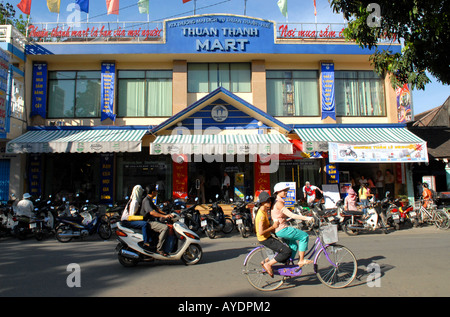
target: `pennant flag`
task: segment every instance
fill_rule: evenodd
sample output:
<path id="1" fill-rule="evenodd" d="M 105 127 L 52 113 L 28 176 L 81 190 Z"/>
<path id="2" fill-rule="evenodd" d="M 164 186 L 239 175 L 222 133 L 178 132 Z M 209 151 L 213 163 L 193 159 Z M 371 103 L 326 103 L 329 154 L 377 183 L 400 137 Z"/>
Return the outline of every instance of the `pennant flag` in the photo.
<path id="1" fill-rule="evenodd" d="M 149 14 L 149 0 L 139 0 L 138 3 L 139 13 L 144 14 Z"/>
<path id="2" fill-rule="evenodd" d="M 106 0 L 107 12 L 108 16 L 110 14 L 114 14 L 119 15 L 119 0 Z"/>
<path id="3" fill-rule="evenodd" d="M 183 0 L 183 3 L 187 3 L 188 2 L 192 0 Z"/>
<path id="4" fill-rule="evenodd" d="M 79 5 L 80 9 L 80 11 L 87 12 L 85 13 L 89 13 L 89 0 L 76 0 L 75 3 Z"/>
<path id="5" fill-rule="evenodd" d="M 280 10 L 282 14 L 286 17 L 287 17 L 287 0 L 278 0 L 278 2 L 277 3 Z"/>
<path id="6" fill-rule="evenodd" d="M 47 4 L 49 11 L 55 13 L 59 13 L 60 11 L 60 0 L 47 0 Z"/>
<path id="7" fill-rule="evenodd" d="M 21 11 L 27 15 L 30 15 L 31 4 L 31 0 L 21 0 L 19 4 L 17 4 L 17 6 Z"/>

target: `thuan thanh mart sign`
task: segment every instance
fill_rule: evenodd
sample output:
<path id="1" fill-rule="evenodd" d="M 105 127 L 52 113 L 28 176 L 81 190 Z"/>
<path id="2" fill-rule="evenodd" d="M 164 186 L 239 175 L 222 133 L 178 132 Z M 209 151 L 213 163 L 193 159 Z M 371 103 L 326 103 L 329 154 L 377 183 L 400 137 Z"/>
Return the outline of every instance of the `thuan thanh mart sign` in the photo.
<path id="1" fill-rule="evenodd" d="M 260 52 L 267 45 L 274 42 L 274 27 L 272 22 L 266 20 L 228 15 L 209 15 L 207 16 L 196 16 L 172 20 L 166 22 L 166 41 L 169 46 L 176 45 L 183 48 L 188 53 L 197 53 L 201 52 L 208 53 L 217 52 L 224 53 L 228 52 L 233 53 L 239 52 L 254 53 Z"/>

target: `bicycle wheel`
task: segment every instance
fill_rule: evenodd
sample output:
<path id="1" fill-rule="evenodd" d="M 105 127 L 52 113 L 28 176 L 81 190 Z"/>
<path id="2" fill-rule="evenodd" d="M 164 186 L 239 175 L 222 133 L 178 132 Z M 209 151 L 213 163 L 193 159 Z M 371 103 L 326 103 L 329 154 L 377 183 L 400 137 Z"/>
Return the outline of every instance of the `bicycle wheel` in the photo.
<path id="1" fill-rule="evenodd" d="M 274 278 L 270 277 L 268 273 L 266 273 L 261 264 L 268 258 L 266 248 L 261 246 L 251 251 L 247 257 L 244 263 L 244 267 L 243 272 L 246 275 L 249 282 L 253 287 L 261 291 L 270 291 L 278 289 L 282 285 L 284 281 L 284 277 L 276 273 L 275 266 L 274 267 Z"/>
<path id="2" fill-rule="evenodd" d="M 447 213 L 446 213 L 442 210 L 435 210 L 434 213 L 435 213 L 434 218 L 434 223 L 437 228 L 442 229 L 448 229 L 450 224 L 449 217 Z"/>
<path id="3" fill-rule="evenodd" d="M 355 279 L 357 272 L 357 261 L 353 253 L 347 248 L 341 245 L 328 245 L 324 250 L 322 249 L 318 255 L 314 266 L 317 277 L 322 283 L 331 288 L 343 288 L 347 286 Z"/>

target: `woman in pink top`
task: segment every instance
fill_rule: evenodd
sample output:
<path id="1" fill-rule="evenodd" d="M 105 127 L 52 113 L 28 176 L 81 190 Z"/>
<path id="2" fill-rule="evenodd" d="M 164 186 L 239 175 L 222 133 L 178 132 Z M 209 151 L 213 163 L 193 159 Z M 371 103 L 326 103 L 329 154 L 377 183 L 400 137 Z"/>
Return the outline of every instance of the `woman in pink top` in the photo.
<path id="1" fill-rule="evenodd" d="M 351 186 L 347 191 L 347 196 L 345 197 L 344 204 L 344 210 L 349 211 L 358 211 L 356 203 L 357 201 L 357 197 L 356 193 Z"/>
<path id="2" fill-rule="evenodd" d="M 299 258 L 299 266 L 301 267 L 306 264 L 312 264 L 311 260 L 304 259 L 305 251 L 307 250 L 309 237 L 308 234 L 297 228 L 288 225 L 287 218 L 290 218 L 308 221 L 312 221 L 314 218 L 295 214 L 285 207 L 284 198 L 285 198 L 290 187 L 286 187 L 283 183 L 277 183 L 274 188 L 274 194 L 276 198 L 271 214 L 273 221 L 278 221 L 279 225 L 275 230 L 277 236 L 284 239 L 288 245 L 293 250 L 292 254 L 292 258 L 294 258 L 298 250 Z"/>

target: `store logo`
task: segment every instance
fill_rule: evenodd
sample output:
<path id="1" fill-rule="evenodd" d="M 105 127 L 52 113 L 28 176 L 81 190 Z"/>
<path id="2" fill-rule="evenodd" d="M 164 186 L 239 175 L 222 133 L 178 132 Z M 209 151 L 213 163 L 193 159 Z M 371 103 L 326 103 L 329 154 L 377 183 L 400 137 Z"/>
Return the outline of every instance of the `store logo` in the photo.
<path id="1" fill-rule="evenodd" d="M 215 122 L 222 122 L 226 120 L 228 117 L 228 110 L 225 106 L 221 105 L 217 105 L 213 107 L 211 111 L 211 116 Z"/>

